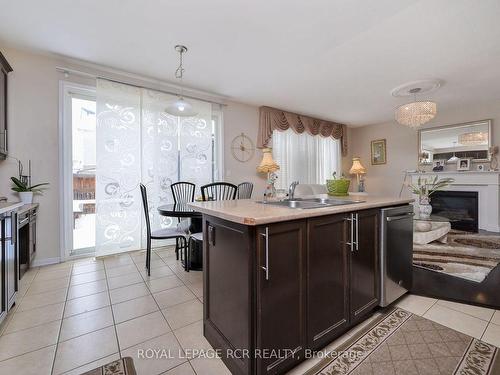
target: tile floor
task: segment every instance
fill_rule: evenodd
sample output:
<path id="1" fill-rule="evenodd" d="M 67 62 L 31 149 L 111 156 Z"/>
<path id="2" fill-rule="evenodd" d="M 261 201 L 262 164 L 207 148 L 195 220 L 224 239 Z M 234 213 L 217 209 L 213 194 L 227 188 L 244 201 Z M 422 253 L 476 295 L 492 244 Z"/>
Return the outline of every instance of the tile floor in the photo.
<path id="1" fill-rule="evenodd" d="M 152 276 L 148 277 L 144 270 L 144 251 L 98 259 L 77 260 L 30 270 L 21 281 L 17 304 L 0 328 L 0 374 L 78 374 L 123 356 L 132 356 L 139 374 L 193 375 L 230 374 L 221 360 L 187 356 L 185 350 L 211 348 L 202 334 L 202 273 L 194 271 L 186 274 L 176 259 L 172 248 L 156 249 L 152 256 Z M 408 295 L 396 303 L 399 307 L 495 345 L 500 346 L 500 311 L 412 295 Z M 167 356 L 162 356 L 158 359 L 137 359 L 138 352 L 149 348 L 170 349 Z M 292 370 L 290 374 L 299 375 L 316 363 L 310 359 Z M 356 333 L 368 320 L 331 344 L 332 348 Z"/>

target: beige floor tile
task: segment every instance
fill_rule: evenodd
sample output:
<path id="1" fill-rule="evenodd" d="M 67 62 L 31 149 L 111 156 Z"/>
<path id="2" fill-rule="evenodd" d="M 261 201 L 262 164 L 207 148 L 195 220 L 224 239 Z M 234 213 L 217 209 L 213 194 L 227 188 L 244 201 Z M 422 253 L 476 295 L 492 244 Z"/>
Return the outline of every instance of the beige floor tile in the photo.
<path id="1" fill-rule="evenodd" d="M 151 272 L 151 276 L 147 276 L 147 274 L 146 270 L 141 270 L 141 273 L 145 280 L 151 280 L 163 277 L 168 276 L 174 275 L 173 271 L 165 264 L 162 267 L 152 268 Z"/>
<path id="2" fill-rule="evenodd" d="M 408 294 L 396 302 L 396 306 L 397 306 L 408 311 L 421 316 L 434 305 L 437 301 L 437 299 L 430 298 L 416 295 Z"/>
<path id="3" fill-rule="evenodd" d="M 500 325 L 495 325 L 497 324 L 490 323 L 487 327 L 482 338 L 482 341 L 484 341 L 495 346 L 500 347 Z"/>
<path id="4" fill-rule="evenodd" d="M 120 350 L 122 350 L 153 338 L 167 333 L 171 331 L 166 321 L 161 313 L 157 311 L 116 325 L 116 329 L 119 342 Z"/>
<path id="5" fill-rule="evenodd" d="M 73 299 L 66 302 L 66 305 L 64 313 L 64 317 L 68 317 L 74 315 L 101 308 L 110 305 L 109 295 L 107 291 L 87 296 Z"/>
<path id="6" fill-rule="evenodd" d="M 436 304 L 429 309 L 424 315 L 425 318 L 432 320 L 438 323 L 468 335 L 479 339 L 483 334 L 487 326 L 488 322 L 449 308 Z"/>
<path id="7" fill-rule="evenodd" d="M 174 288 L 170 289 L 157 293 L 152 294 L 160 307 L 160 308 L 164 308 L 168 307 L 191 300 L 197 298 L 188 288 L 184 286 Z"/>
<path id="8" fill-rule="evenodd" d="M 200 283 L 188 284 L 187 283 L 187 287 L 198 297 L 202 297 L 203 295 L 203 282 L 198 282 Z"/>
<path id="9" fill-rule="evenodd" d="M 92 282 L 105 279 L 106 275 L 104 271 L 105 270 L 96 270 L 98 271 L 94 271 L 86 273 L 71 276 L 70 286 L 83 284 L 86 283 Z"/>
<path id="10" fill-rule="evenodd" d="M 172 329 L 175 330 L 182 327 L 198 321 L 203 319 L 203 305 L 196 299 L 190 301 L 173 306 L 167 308 L 162 311 Z"/>
<path id="11" fill-rule="evenodd" d="M 0 374 L 11 375 L 9 374 L 22 375 L 50 375 L 56 346 L 54 345 L 16 357 L 0 362 Z"/>
<path id="12" fill-rule="evenodd" d="M 177 273 L 177 276 L 186 283 L 192 284 L 196 284 L 204 282 L 203 281 L 203 276 L 202 272 L 198 271 L 194 271 L 186 272 L 185 271 L 181 273 Z"/>
<path id="13" fill-rule="evenodd" d="M 178 340 L 182 348 L 186 351 L 186 355 L 190 358 L 192 357 L 193 353 L 198 353 L 203 350 L 208 351 L 212 349 L 211 345 L 208 342 L 203 335 L 203 324 L 201 321 L 194 323 L 173 331 Z"/>
<path id="14" fill-rule="evenodd" d="M 64 303 L 58 303 L 21 312 L 16 312 L 6 328 L 5 333 L 9 333 L 29 328 L 62 319 L 62 316 L 64 307 Z"/>
<path id="15" fill-rule="evenodd" d="M 466 304 L 448 301 L 443 300 L 439 300 L 436 304 L 467 314 L 481 319 L 486 321 L 490 321 L 495 311 L 494 309 L 493 309 Z"/>
<path id="16" fill-rule="evenodd" d="M 26 294 L 30 295 L 42 293 L 49 292 L 59 289 L 64 289 L 68 287 L 69 283 L 69 277 L 57 279 L 47 280 L 42 280 L 38 281 L 34 280 L 30 285 Z"/>
<path id="17" fill-rule="evenodd" d="M 159 259 L 153 259 L 155 260 L 151 260 L 151 267 L 152 271 L 151 272 L 154 277 L 155 271 L 152 270 L 162 267 L 164 267 L 167 265 L 166 264 L 163 260 Z M 145 266 L 145 260 L 141 260 L 143 261 L 137 261 L 135 264 L 137 268 L 139 271 L 145 271 L 146 267 Z M 144 272 L 144 276 L 145 276 L 145 272 Z"/>
<path id="18" fill-rule="evenodd" d="M 132 258 L 128 255 L 120 255 L 118 256 L 114 256 L 106 257 L 104 260 L 104 264 L 106 269 L 112 268 L 114 267 L 118 267 L 130 264 L 134 264 Z"/>
<path id="19" fill-rule="evenodd" d="M 135 264 L 128 264 L 130 265 L 126 265 L 118 267 L 111 268 L 106 270 L 106 278 L 110 278 L 127 275 L 129 274 L 138 272 L 138 270 Z"/>
<path id="20" fill-rule="evenodd" d="M 119 303 L 140 297 L 145 296 L 150 294 L 149 290 L 144 283 L 139 283 L 111 290 L 110 291 L 110 295 L 112 304 L 115 304 Z"/>
<path id="21" fill-rule="evenodd" d="M 51 271 L 63 269 L 70 268 L 73 266 L 73 263 L 69 261 L 67 262 L 65 262 L 48 265 L 39 267 L 39 271 L 44 272 L 49 272 Z"/>
<path id="22" fill-rule="evenodd" d="M 500 310 L 496 310 L 491 320 L 491 322 L 495 324 L 500 325 Z"/>
<path id="23" fill-rule="evenodd" d="M 68 292 L 68 300 L 86 296 L 103 292 L 107 290 L 107 285 L 106 280 L 99 280 L 97 281 L 91 282 L 83 284 L 71 286 Z"/>
<path id="24" fill-rule="evenodd" d="M 107 356 L 96 361 L 91 362 L 64 373 L 64 375 L 80 375 L 88 371 L 92 370 L 109 363 L 117 360 L 121 358 L 120 357 L 119 353 L 116 353 L 109 356 Z"/>
<path id="25" fill-rule="evenodd" d="M 33 280 L 37 281 L 48 280 L 58 279 L 62 278 L 66 278 L 70 276 L 71 274 L 71 268 L 63 268 L 65 269 L 43 271 L 43 270 L 39 271 Z M 24 274 L 23 277 L 24 279 Z"/>
<path id="26" fill-rule="evenodd" d="M 54 364 L 54 374 L 59 374 L 73 369 L 88 363 L 113 354 L 118 352 L 117 340 L 114 327 L 110 327 L 87 334 L 59 343 Z"/>
<path id="27" fill-rule="evenodd" d="M 0 361 L 16 356 L 24 354 L 38 349 L 56 344 L 60 326 L 60 321 L 53 322 L 9 334 L 4 335 L 0 337 Z"/>
<path id="28" fill-rule="evenodd" d="M 97 262 L 99 263 L 94 263 L 78 265 L 74 265 L 72 272 L 73 275 L 83 274 L 84 273 L 93 272 L 104 269 L 104 264 L 101 262 Z"/>
<path id="29" fill-rule="evenodd" d="M 18 305 L 17 311 L 24 311 L 57 303 L 64 302 L 66 299 L 67 289 L 59 289 L 54 291 L 26 296 L 22 299 Z"/>
<path id="30" fill-rule="evenodd" d="M 140 272 L 135 271 L 134 272 L 127 275 L 118 276 L 116 277 L 108 278 L 108 285 L 110 290 L 135 284 L 144 282 L 143 281 L 143 280 L 139 273 Z"/>
<path id="31" fill-rule="evenodd" d="M 153 294 L 154 293 L 159 292 L 165 290 L 170 289 L 184 285 L 182 281 L 175 275 L 163 277 L 145 281 L 146 284 Z"/>
<path id="32" fill-rule="evenodd" d="M 123 302 L 118 304 L 112 305 L 114 317 L 116 323 L 120 323 L 130 319 L 134 318 L 151 313 L 151 312 L 158 311 L 158 307 L 151 295 L 146 295 L 148 296 L 141 297 L 131 300 Z"/>
<path id="33" fill-rule="evenodd" d="M 196 358 L 190 361 L 194 369 L 197 374 L 210 375 L 231 375 L 231 373 L 222 361 L 221 359 L 215 358 Z"/>
<path id="34" fill-rule="evenodd" d="M 176 339 L 172 333 L 168 333 L 166 334 L 121 351 L 122 357 L 128 356 L 133 358 L 136 369 L 138 374 L 153 375 L 161 374 L 187 361 L 182 357 L 182 351 Z M 140 354 L 149 349 L 155 350 L 160 353 L 159 358 L 148 358 Z"/>
<path id="35" fill-rule="evenodd" d="M 164 373 L 163 375 L 196 375 L 192 367 L 189 363 L 190 362 L 186 362 Z"/>
<path id="36" fill-rule="evenodd" d="M 60 342 L 94 331 L 102 329 L 114 325 L 111 308 L 110 306 L 76 315 L 66 318 L 62 322 L 61 331 L 59 339 Z"/>

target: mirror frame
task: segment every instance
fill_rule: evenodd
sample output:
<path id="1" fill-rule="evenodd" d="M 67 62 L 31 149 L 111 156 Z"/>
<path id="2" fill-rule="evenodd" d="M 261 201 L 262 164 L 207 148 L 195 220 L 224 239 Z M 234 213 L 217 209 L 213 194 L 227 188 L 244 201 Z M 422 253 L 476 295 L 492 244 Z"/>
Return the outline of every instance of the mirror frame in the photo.
<path id="1" fill-rule="evenodd" d="M 433 163 L 421 163 L 420 161 L 421 145 L 422 133 L 437 130 L 448 128 L 456 128 L 467 127 L 475 124 L 482 123 L 488 123 L 488 148 L 492 147 L 492 119 L 483 119 L 485 120 L 480 120 L 463 123 L 453 124 L 435 127 L 431 127 L 423 129 L 418 129 L 418 144 L 417 165 L 430 165 Z M 492 158 L 488 150 L 488 158 L 484 159 L 471 159 L 471 162 L 490 162 Z M 447 161 L 446 160 L 446 164 L 452 164 Z"/>

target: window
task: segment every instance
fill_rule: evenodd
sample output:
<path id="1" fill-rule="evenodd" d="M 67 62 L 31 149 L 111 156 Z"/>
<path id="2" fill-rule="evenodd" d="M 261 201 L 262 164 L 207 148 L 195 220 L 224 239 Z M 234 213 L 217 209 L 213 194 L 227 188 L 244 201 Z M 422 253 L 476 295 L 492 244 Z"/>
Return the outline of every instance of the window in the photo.
<path id="1" fill-rule="evenodd" d="M 330 137 L 326 138 L 319 136 L 312 136 L 306 133 L 298 134 L 291 129 L 284 131 L 274 131 L 272 136 L 273 150 L 273 157 L 280 167 L 280 169 L 277 173 L 278 179 L 276 184 L 277 188 L 287 188 L 292 181 L 298 181 L 302 184 L 325 184 L 327 179 L 331 178 L 332 174 L 335 172 L 340 175 L 341 149 L 340 141 Z"/>

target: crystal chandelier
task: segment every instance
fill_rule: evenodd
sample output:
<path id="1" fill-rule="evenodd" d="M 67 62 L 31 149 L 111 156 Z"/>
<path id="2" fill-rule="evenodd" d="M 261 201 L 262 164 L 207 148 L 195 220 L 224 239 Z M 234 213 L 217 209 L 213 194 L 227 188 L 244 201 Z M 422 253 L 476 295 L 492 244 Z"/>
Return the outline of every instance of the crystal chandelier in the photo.
<path id="1" fill-rule="evenodd" d="M 488 133 L 480 132 L 468 132 L 470 133 L 466 133 L 460 134 L 458 140 L 461 145 L 471 146 L 474 145 L 487 145 L 488 143 Z"/>
<path id="2" fill-rule="evenodd" d="M 412 128 L 416 128 L 428 122 L 433 119 L 436 115 L 437 111 L 437 107 L 435 102 L 429 101 L 416 101 L 416 94 L 422 90 L 419 88 L 414 88 L 409 91 L 409 93 L 413 94 L 415 98 L 413 102 L 402 105 L 398 107 L 395 112 L 395 118 L 398 123 Z"/>
<path id="3" fill-rule="evenodd" d="M 184 99 L 183 94 L 183 75 L 184 71 L 183 64 L 183 54 L 187 52 L 187 47 L 180 45 L 176 45 L 175 49 L 179 54 L 179 65 L 175 72 L 175 78 L 180 79 L 180 87 L 181 89 L 180 94 L 176 100 L 168 105 L 165 111 L 170 114 L 175 116 L 186 117 L 196 116 L 197 112 L 195 111 L 190 103 Z"/>

